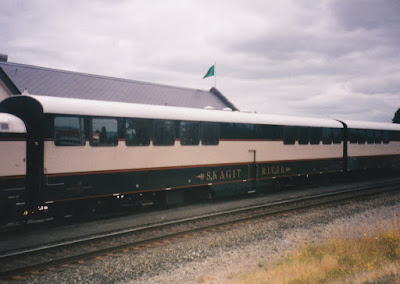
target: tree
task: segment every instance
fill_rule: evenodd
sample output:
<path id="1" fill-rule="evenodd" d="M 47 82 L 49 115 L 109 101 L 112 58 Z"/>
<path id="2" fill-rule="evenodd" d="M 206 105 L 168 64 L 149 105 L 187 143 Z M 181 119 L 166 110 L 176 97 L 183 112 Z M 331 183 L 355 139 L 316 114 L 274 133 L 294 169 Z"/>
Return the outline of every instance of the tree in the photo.
<path id="1" fill-rule="evenodd" d="M 400 123 L 400 107 L 396 112 L 393 119 L 392 120 L 393 123 Z"/>

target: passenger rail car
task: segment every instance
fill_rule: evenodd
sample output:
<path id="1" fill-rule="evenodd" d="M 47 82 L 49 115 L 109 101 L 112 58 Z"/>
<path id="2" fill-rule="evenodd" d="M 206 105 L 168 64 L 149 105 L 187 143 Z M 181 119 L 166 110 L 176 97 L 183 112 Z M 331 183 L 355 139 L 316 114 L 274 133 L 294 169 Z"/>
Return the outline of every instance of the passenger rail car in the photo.
<path id="1" fill-rule="evenodd" d="M 22 120 L 27 130 L 22 136 L 26 145 L 26 170 L 17 175 L 25 182 L 24 197 L 25 214 L 35 213 L 39 209 L 48 208 L 54 216 L 97 210 L 115 205 L 135 206 L 153 203 L 172 204 L 187 198 L 207 198 L 211 196 L 225 196 L 266 190 L 285 179 L 304 179 L 313 175 L 341 172 L 365 166 L 354 166 L 362 155 L 354 150 L 348 130 L 359 129 L 359 125 L 327 119 L 301 118 L 222 111 L 194 109 L 38 96 L 15 96 L 0 102 L 0 111 Z M 381 123 L 383 136 L 388 129 L 392 135 L 378 146 L 379 135 L 375 135 L 374 156 L 391 155 L 390 162 L 378 166 L 396 166 L 400 152 L 398 138 L 399 127 Z M 11 167 L 16 162 L 1 159 L 0 169 Z M 2 151 L 9 152 L 7 143 Z M 376 167 L 373 163 L 365 163 L 369 167 Z M 2 183 L 2 193 L 8 190 Z M 14 159 L 21 159 L 22 151 Z M 376 124 L 372 129 L 378 131 Z"/>
<path id="2" fill-rule="evenodd" d="M 372 122 L 346 121 L 345 124 L 348 138 L 347 145 L 348 170 L 353 171 L 378 168 L 400 168 L 400 139 L 399 124 L 380 123 Z"/>
<path id="3" fill-rule="evenodd" d="M 26 129 L 22 120 L 13 115 L 5 113 L 0 113 L 0 224 L 6 222 L 12 217 L 16 217 L 19 207 L 21 212 L 24 212 L 26 173 Z"/>

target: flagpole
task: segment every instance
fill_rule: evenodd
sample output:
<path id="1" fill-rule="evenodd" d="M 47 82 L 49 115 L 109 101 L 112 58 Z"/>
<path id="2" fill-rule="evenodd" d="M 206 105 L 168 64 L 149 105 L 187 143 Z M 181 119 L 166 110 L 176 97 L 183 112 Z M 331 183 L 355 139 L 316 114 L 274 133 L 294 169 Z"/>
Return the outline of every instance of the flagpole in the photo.
<path id="1" fill-rule="evenodd" d="M 215 60 L 214 69 L 214 73 L 215 81 L 214 88 L 216 88 L 216 62 Z"/>

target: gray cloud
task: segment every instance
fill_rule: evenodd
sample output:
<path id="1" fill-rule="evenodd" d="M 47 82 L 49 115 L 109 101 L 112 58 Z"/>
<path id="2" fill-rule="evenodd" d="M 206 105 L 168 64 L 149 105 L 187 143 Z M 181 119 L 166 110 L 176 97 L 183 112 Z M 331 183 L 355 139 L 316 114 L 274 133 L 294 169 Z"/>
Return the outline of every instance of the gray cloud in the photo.
<path id="1" fill-rule="evenodd" d="M 400 2 L 391 0 L 383 0 L 379 1 L 373 0 L 336 1 L 331 4 L 333 14 L 337 20 L 338 25 L 348 30 L 362 29 L 373 30 L 383 30 L 398 34 L 398 26 L 400 23 Z"/>
<path id="2" fill-rule="evenodd" d="M 400 4 L 396 1 L 360 0 L 302 1 L 286 0 L 273 2 L 258 0 L 247 1 L 233 0 L 213 1 L 209 0 L 189 1 L 178 0 L 145 2 L 141 1 L 119 1 L 37 0 L 33 1 L 5 0 L 0 5 L 0 36 L 2 40 L 1 53 L 8 53 L 10 61 L 62 69 L 113 76 L 200 89 L 209 89 L 214 82 L 213 78 L 201 79 L 205 72 L 216 60 L 217 88 L 240 108 L 260 112 L 307 116 L 340 117 L 381 121 L 389 121 L 400 104 L 399 66 L 400 58 Z"/>
<path id="3" fill-rule="evenodd" d="M 356 80 L 350 82 L 349 85 L 351 89 L 355 92 L 359 93 L 376 95 L 377 94 L 381 94 L 398 95 L 400 91 L 400 73 L 389 75 L 383 78 L 363 78 Z"/>

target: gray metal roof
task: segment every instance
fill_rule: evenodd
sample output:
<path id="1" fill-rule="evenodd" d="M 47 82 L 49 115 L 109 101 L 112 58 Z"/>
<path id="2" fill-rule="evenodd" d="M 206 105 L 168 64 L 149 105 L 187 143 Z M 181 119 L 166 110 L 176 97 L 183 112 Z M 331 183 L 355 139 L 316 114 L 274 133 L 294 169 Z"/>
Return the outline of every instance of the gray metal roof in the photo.
<path id="1" fill-rule="evenodd" d="M 102 76 L 81 73 L 26 65 L 8 62 L 0 62 L 0 78 L 13 94 L 21 94 L 26 90 L 29 94 L 59 97 L 87 99 L 109 101 L 172 106 L 195 108 L 203 108 L 207 106 L 211 106 L 215 109 L 222 109 L 227 107 L 237 110 L 237 108 L 224 97 L 217 89 L 213 88 L 208 91 L 177 87 Z"/>

